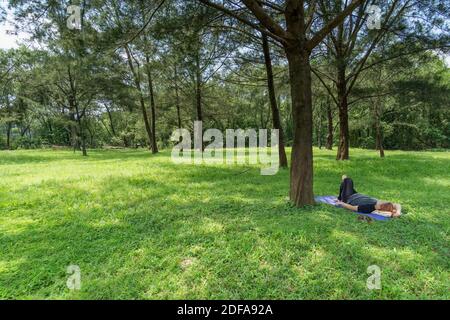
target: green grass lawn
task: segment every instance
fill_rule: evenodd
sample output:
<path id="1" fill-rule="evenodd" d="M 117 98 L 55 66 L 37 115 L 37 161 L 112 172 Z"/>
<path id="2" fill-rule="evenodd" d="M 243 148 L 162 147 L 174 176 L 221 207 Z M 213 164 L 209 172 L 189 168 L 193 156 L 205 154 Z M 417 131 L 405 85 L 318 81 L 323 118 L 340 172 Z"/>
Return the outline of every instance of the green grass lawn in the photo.
<path id="1" fill-rule="evenodd" d="M 374 151 L 351 150 L 352 160 L 345 162 L 335 162 L 335 152 L 315 150 L 315 195 L 337 194 L 341 175 L 345 173 L 355 178 L 357 191 L 404 204 L 407 214 L 395 221 L 370 223 L 358 221 L 356 215 L 344 210 L 322 205 L 301 209 L 294 208 L 286 200 L 288 189 L 288 171 L 282 170 L 275 176 L 261 176 L 258 167 L 174 165 L 168 151 L 155 156 L 145 151 L 91 151 L 88 159 L 68 151 L 0 151 L 0 299 L 266 299 L 367 299 L 450 298 L 450 252 L 449 248 L 450 204 L 450 152 L 387 152 L 387 159 L 380 159 Z M 73 264 L 81 267 L 82 286 L 80 291 L 72 291 L 66 288 L 66 267 Z M 367 267 L 376 264 L 382 269 L 382 290 L 366 289 Z"/>

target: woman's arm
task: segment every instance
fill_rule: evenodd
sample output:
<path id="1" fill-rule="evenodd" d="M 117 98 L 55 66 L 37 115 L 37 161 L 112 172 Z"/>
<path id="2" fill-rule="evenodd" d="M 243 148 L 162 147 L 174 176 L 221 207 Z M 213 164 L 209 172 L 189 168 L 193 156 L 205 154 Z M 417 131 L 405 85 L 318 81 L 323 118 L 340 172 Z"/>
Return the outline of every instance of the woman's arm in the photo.
<path id="1" fill-rule="evenodd" d="M 356 212 L 358 211 L 358 207 L 356 206 L 350 205 L 341 201 L 337 201 L 336 204 L 341 206 L 346 209 Z"/>
<path id="2" fill-rule="evenodd" d="M 375 214 L 386 217 L 392 217 L 393 215 L 393 213 L 391 212 L 377 210 L 372 213 Z"/>
<path id="3" fill-rule="evenodd" d="M 401 213 L 402 208 L 400 204 L 393 204 L 396 211 L 394 212 L 396 213 L 390 212 L 389 212 L 378 210 L 374 211 L 373 213 L 383 216 L 388 217 L 394 217 L 392 218 L 398 217 L 402 214 Z"/>

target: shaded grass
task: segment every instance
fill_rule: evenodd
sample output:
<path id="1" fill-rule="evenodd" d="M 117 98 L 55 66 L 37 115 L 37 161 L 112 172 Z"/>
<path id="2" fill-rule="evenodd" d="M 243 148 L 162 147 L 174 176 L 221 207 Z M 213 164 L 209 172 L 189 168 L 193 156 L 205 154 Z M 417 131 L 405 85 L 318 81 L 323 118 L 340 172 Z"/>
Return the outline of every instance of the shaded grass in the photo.
<path id="1" fill-rule="evenodd" d="M 370 224 L 359 222 L 353 214 L 324 205 L 301 209 L 293 208 L 285 199 L 288 192 L 288 170 L 282 170 L 275 176 L 260 176 L 259 168 L 248 166 L 211 166 L 176 165 L 171 162 L 169 151 L 154 156 L 145 151 L 116 150 L 112 151 L 92 151 L 87 159 L 68 151 L 20 151 L 0 152 L 0 298 L 91 299 L 326 299 L 366 299 L 449 298 L 449 249 L 450 155 L 446 152 L 389 152 L 386 159 L 379 159 L 374 151 L 352 150 L 352 161 L 336 163 L 333 152 L 315 150 L 315 194 L 325 195 L 337 193 L 340 176 L 345 173 L 355 178 L 357 190 L 377 197 L 402 203 L 409 213 L 398 220 Z M 66 267 L 71 264 L 79 265 L 82 273 L 82 287 L 79 292 L 66 289 Z M 366 287 L 367 267 L 375 263 L 382 269 L 382 290 L 369 291 Z"/>

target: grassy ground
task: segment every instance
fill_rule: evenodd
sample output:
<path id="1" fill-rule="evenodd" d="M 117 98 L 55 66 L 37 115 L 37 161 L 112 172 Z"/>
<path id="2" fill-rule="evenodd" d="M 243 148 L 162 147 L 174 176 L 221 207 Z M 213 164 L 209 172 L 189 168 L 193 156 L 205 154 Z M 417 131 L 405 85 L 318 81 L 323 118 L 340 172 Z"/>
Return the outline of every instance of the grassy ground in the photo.
<path id="1" fill-rule="evenodd" d="M 288 172 L 284 170 L 275 176 L 261 176 L 257 167 L 243 167 L 173 165 L 168 152 L 154 156 L 145 151 L 92 151 L 87 159 L 68 151 L 28 151 L 0 152 L 0 298 L 91 299 L 194 299 L 264 299 L 268 298 L 299 299 L 366 299 L 449 298 L 450 254 L 449 246 L 450 154 L 445 152 L 414 153 L 388 152 L 386 160 L 379 159 L 374 151 L 352 150 L 352 161 L 336 163 L 333 152 L 315 150 L 315 193 L 319 195 L 336 194 L 341 174 L 346 173 L 355 178 L 357 191 L 402 203 L 408 213 L 396 221 L 370 223 L 358 221 L 355 215 L 344 210 L 322 205 L 300 210 L 292 207 L 285 200 L 288 190 Z M 72 263 L 81 267 L 82 286 L 80 291 L 69 291 L 66 286 L 66 267 Z M 382 269 L 382 289 L 371 291 L 366 288 L 367 268 L 375 263 Z"/>

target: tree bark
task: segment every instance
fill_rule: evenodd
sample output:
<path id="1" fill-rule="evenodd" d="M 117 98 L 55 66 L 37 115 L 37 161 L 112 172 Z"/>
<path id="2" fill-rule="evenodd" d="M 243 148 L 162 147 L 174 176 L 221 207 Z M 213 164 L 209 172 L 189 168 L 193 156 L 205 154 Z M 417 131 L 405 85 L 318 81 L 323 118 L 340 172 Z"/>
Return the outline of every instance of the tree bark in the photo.
<path id="1" fill-rule="evenodd" d="M 270 53 L 270 49 L 268 40 L 267 35 L 262 33 L 262 39 L 265 62 L 267 77 L 267 81 L 270 103 L 272 113 L 273 127 L 279 130 L 279 165 L 283 168 L 287 168 L 288 166 L 287 158 L 285 150 L 284 138 L 284 134 L 280 120 L 280 116 L 275 93 L 274 79 L 273 75 L 272 62 Z"/>
<path id="2" fill-rule="evenodd" d="M 149 63 L 150 63 L 150 60 L 147 54 L 146 56 L 146 69 L 148 81 L 150 99 L 151 111 L 151 122 L 152 138 L 151 142 L 152 152 L 154 154 L 158 153 L 158 149 L 156 135 L 156 108 L 154 92 L 153 80 L 151 71 Z"/>
<path id="3" fill-rule="evenodd" d="M 313 125 L 312 102 L 312 90 L 310 56 L 311 52 L 307 47 L 307 43 L 304 7 L 302 1 L 288 1 L 286 7 L 285 14 L 287 33 L 296 37 L 290 37 L 284 47 L 288 62 L 291 93 L 294 137 L 291 156 L 290 187 L 290 200 L 298 207 L 314 204 L 313 183 Z"/>
<path id="4" fill-rule="evenodd" d="M 312 136 L 312 103 L 311 80 L 311 71 L 309 57 L 309 52 L 307 52 L 299 46 L 285 48 L 289 65 L 289 74 L 291 87 L 292 109 L 294 124 L 294 137 L 291 160 L 290 189 L 290 199 L 298 206 L 310 205 L 314 204 L 313 185 L 313 159 Z"/>

